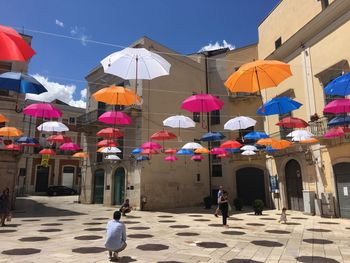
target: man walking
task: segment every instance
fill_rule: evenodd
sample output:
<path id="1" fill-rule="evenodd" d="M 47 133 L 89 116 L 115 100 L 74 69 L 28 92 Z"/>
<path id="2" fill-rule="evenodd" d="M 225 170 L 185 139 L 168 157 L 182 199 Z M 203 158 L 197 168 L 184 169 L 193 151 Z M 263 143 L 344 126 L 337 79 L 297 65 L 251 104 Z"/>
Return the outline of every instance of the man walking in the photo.
<path id="1" fill-rule="evenodd" d="M 115 211 L 113 216 L 113 220 L 111 220 L 107 223 L 106 230 L 106 241 L 105 246 L 106 248 L 109 252 L 109 258 L 111 259 L 118 260 L 118 253 L 122 251 L 126 248 L 127 244 L 126 243 L 126 229 L 124 224 L 119 221 L 121 217 L 121 212 L 117 211 Z"/>
<path id="2" fill-rule="evenodd" d="M 219 217 L 218 216 L 220 212 L 220 208 L 219 206 L 221 198 L 223 194 L 223 186 L 221 186 L 220 185 L 219 190 L 217 194 L 217 200 L 218 206 L 215 211 L 215 214 L 214 212 L 215 217 Z"/>

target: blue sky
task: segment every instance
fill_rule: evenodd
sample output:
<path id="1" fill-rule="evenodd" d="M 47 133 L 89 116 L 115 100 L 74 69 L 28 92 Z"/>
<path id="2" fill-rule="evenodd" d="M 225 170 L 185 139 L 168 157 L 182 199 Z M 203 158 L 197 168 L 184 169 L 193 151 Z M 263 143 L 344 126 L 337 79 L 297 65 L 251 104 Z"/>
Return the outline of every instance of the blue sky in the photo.
<path id="1" fill-rule="evenodd" d="M 185 54 L 194 53 L 210 43 L 225 41 L 233 46 L 238 47 L 253 43 L 258 41 L 257 27 L 263 19 L 280 0 L 146 0 L 101 0 L 97 1 L 77 0 L 70 1 L 66 0 L 14 0 L 8 1 L 2 0 L 0 14 L 0 24 L 11 26 L 25 33 L 33 36 L 32 46 L 37 52 L 30 64 L 30 74 L 39 74 L 46 83 L 56 82 L 56 89 L 62 89 L 62 93 L 57 93 L 57 97 L 71 95 L 71 100 L 77 101 L 81 100 L 81 90 L 85 87 L 84 76 L 106 56 L 111 53 L 120 49 L 112 46 L 91 43 L 83 40 L 92 40 L 124 46 L 128 46 L 137 39 L 145 35 L 178 52 Z M 80 39 L 74 40 L 35 32 L 31 30 L 63 35 Z M 68 94 L 63 91 L 68 88 Z"/>

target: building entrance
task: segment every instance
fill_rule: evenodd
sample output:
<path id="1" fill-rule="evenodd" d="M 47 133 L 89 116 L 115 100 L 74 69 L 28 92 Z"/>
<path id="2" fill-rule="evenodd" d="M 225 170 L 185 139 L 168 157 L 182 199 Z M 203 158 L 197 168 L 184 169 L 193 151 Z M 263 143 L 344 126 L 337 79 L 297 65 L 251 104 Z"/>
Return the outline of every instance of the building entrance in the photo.
<path id="1" fill-rule="evenodd" d="M 338 200 L 340 212 L 340 216 L 344 218 L 350 218 L 350 167 L 350 163 L 343 162 L 345 163 L 339 163 L 333 166 L 333 169 L 335 176 Z"/>
<path id="2" fill-rule="evenodd" d="M 35 192 L 46 192 L 48 188 L 49 176 L 49 167 L 38 166 L 37 169 L 36 173 L 36 177 Z"/>
<path id="3" fill-rule="evenodd" d="M 296 160 L 291 160 L 286 164 L 285 169 L 285 175 L 287 194 L 288 207 L 290 210 L 303 211 L 304 211 L 303 195 L 303 191 L 302 178 L 301 168 L 299 164 Z"/>
<path id="4" fill-rule="evenodd" d="M 124 202 L 125 186 L 125 169 L 122 167 L 118 167 L 120 168 L 117 168 L 114 174 L 114 204 L 116 205 L 120 205 Z"/>
<path id="5" fill-rule="evenodd" d="M 103 203 L 104 189 L 104 181 L 105 173 L 103 169 L 99 169 L 101 170 L 96 170 L 94 176 L 94 198 L 93 200 L 95 204 L 101 204 Z"/>

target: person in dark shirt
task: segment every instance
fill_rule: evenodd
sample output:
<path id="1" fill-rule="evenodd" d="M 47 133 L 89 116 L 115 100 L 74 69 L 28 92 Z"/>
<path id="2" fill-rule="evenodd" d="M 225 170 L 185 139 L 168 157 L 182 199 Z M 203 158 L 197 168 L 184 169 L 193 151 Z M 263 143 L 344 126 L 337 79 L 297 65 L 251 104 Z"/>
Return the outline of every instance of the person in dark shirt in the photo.
<path id="1" fill-rule="evenodd" d="M 228 209 L 228 195 L 227 191 L 223 191 L 223 195 L 220 197 L 219 202 L 219 207 L 221 211 L 223 223 L 224 228 L 225 227 L 230 227 L 227 225 Z"/>
<path id="2" fill-rule="evenodd" d="M 126 199 L 122 206 L 121 207 L 119 211 L 121 212 L 123 216 L 126 216 L 127 213 L 131 212 L 132 207 L 131 207 L 129 203 L 129 199 Z"/>

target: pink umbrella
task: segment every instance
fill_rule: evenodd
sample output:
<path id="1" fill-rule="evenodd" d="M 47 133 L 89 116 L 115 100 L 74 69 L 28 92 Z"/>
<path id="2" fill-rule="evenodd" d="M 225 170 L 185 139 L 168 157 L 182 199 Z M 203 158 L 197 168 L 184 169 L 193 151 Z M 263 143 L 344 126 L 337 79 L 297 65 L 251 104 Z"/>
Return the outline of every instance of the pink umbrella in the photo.
<path id="1" fill-rule="evenodd" d="M 179 159 L 175 156 L 168 156 L 163 159 L 166 161 L 173 162 L 178 160 Z"/>
<path id="2" fill-rule="evenodd" d="M 345 134 L 343 128 L 339 127 L 335 127 L 337 128 L 333 128 L 328 131 L 324 134 L 324 137 L 329 139 L 332 138 L 345 136 L 343 135 Z"/>
<path id="3" fill-rule="evenodd" d="M 7 150 L 18 151 L 22 150 L 21 149 L 20 145 L 14 144 L 8 144 L 10 145 L 6 145 L 5 148 Z"/>
<path id="4" fill-rule="evenodd" d="M 80 146 L 74 143 L 63 143 L 59 148 L 60 150 L 65 151 L 76 151 L 81 149 Z"/>
<path id="5" fill-rule="evenodd" d="M 104 113 L 97 119 L 101 122 L 108 124 L 115 124 L 126 125 L 130 125 L 132 122 L 131 118 L 126 114 L 122 112 L 114 111 L 109 111 Z"/>
<path id="6" fill-rule="evenodd" d="M 143 143 L 140 148 L 145 149 L 160 149 L 162 148 L 161 145 L 155 142 L 145 142 L 147 143 Z"/>
<path id="7" fill-rule="evenodd" d="M 62 112 L 59 109 L 48 103 L 34 103 L 36 104 L 32 104 L 24 108 L 23 113 L 34 117 L 49 118 L 58 118 L 62 116 Z"/>
<path id="8" fill-rule="evenodd" d="M 339 113 L 346 113 L 350 112 L 350 99 L 336 99 L 327 104 L 324 109 L 323 112 L 328 113 L 338 114 Z"/>
<path id="9" fill-rule="evenodd" d="M 199 94 L 195 95 L 192 95 L 182 102 L 181 108 L 187 110 L 191 112 L 210 112 L 215 110 L 219 110 L 223 107 L 224 103 L 223 101 L 222 101 L 218 98 L 212 95 L 208 94 Z"/>
<path id="10" fill-rule="evenodd" d="M 225 154 L 226 152 L 224 148 L 214 148 L 212 149 L 211 149 L 209 153 L 215 155 Z"/>
<path id="11" fill-rule="evenodd" d="M 222 154 L 218 154 L 217 157 L 222 158 L 227 158 L 228 156 L 228 154 L 226 153 Z"/>
<path id="12" fill-rule="evenodd" d="M 200 155 L 193 155 L 191 158 L 191 160 L 196 161 L 200 161 L 204 159 L 204 156 Z"/>

